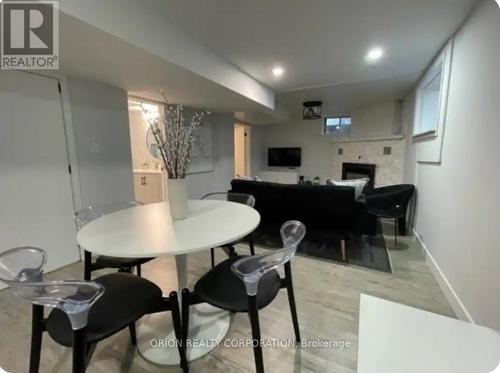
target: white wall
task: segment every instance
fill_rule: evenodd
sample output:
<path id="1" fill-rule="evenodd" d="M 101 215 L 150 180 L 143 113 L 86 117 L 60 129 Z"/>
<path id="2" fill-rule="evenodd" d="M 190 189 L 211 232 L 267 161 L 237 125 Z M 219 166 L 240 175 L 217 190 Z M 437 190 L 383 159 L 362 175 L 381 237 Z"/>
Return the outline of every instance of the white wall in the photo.
<path id="1" fill-rule="evenodd" d="M 415 156 L 419 143 L 410 144 L 406 164 L 405 180 L 416 184 L 418 191 L 418 201 L 415 229 L 430 255 L 430 261 L 459 317 L 500 329 L 500 298 L 497 293 L 500 282 L 500 245 L 497 232 L 500 225 L 500 145 L 500 101 L 500 11 L 492 0 L 483 0 L 472 16 L 455 37 L 448 105 L 441 164 L 419 164 L 415 162 Z M 414 94 L 406 100 L 405 111 L 411 112 L 414 98 Z"/>
<path id="2" fill-rule="evenodd" d="M 200 198 L 207 193 L 220 191 L 222 192 L 230 190 L 230 182 L 234 176 L 234 125 L 235 121 L 232 114 L 211 114 L 208 118 L 212 124 L 213 135 L 214 171 L 195 174 L 191 174 L 187 176 L 187 181 L 189 198 L 195 199 Z"/>
<path id="3" fill-rule="evenodd" d="M 302 158 L 301 167 L 296 169 L 299 175 L 304 175 L 312 178 L 319 176 L 324 180 L 329 176 L 330 168 L 330 150 L 331 146 L 330 137 L 322 135 L 322 120 L 311 120 L 293 119 L 287 122 L 273 125 L 266 125 L 263 136 L 263 146 L 261 149 L 261 156 L 264 161 L 262 165 L 263 169 L 267 169 L 267 149 L 270 147 L 302 147 Z"/>
<path id="4" fill-rule="evenodd" d="M 374 105 L 362 108 L 353 112 L 352 115 L 353 124 L 350 139 L 359 139 L 374 138 L 386 136 L 390 136 L 401 133 L 401 122 L 400 118 L 401 106 L 401 101 L 389 101 Z"/>
<path id="5" fill-rule="evenodd" d="M 82 206 L 94 205 L 119 200 L 130 200 L 134 198 L 133 189 L 132 166 L 129 127 L 127 95 L 126 91 L 100 83 L 87 81 L 69 77 L 68 80 L 69 98 L 79 176 Z"/>
<path id="6" fill-rule="evenodd" d="M 401 134 L 401 103 L 396 101 L 389 101 L 356 110 L 352 113 L 353 123 L 350 137 L 341 139 L 323 135 L 322 131 L 324 119 L 312 120 L 293 119 L 285 123 L 258 127 L 262 129 L 262 148 L 252 145 L 252 158 L 261 159 L 261 169 L 267 169 L 267 147 L 302 147 L 302 166 L 297 169 L 298 174 L 313 178 L 319 175 L 323 182 L 328 177 L 341 178 L 341 162 L 351 162 L 372 163 L 381 167 L 380 174 L 376 181 L 380 185 L 401 182 L 403 169 L 404 151 L 404 142 L 400 141 L 385 142 L 381 141 L 356 143 L 352 142 L 338 142 L 342 140 L 350 140 L 385 137 L 390 137 L 396 134 Z M 382 156 L 383 146 L 392 146 L 394 153 L 390 156 Z M 338 148 L 342 148 L 344 152 L 343 156 L 338 155 Z M 337 113 L 328 113 L 323 116 L 337 115 Z M 260 151 L 260 156 L 254 154 Z"/>
<path id="7" fill-rule="evenodd" d="M 251 167 L 250 176 L 258 176 L 259 172 L 266 166 L 267 158 L 267 151 L 264 143 L 266 132 L 266 126 L 260 125 L 255 125 L 251 127 L 250 148 Z"/>

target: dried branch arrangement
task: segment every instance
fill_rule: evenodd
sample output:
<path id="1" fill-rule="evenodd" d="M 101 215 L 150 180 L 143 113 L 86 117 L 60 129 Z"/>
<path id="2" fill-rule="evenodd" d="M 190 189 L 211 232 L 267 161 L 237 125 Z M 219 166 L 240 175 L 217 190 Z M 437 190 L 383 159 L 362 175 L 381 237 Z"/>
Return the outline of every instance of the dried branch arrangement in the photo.
<path id="1" fill-rule="evenodd" d="M 159 148 L 164 166 L 170 179 L 178 179 L 185 178 L 187 174 L 191 160 L 192 149 L 196 139 L 202 119 L 211 113 L 207 111 L 195 112 L 192 117 L 190 123 L 186 123 L 183 113 L 183 105 L 168 105 L 168 99 L 162 91 L 162 95 L 165 101 L 167 110 L 164 117 L 154 117 L 142 104 L 142 109 L 148 121 L 155 140 Z"/>

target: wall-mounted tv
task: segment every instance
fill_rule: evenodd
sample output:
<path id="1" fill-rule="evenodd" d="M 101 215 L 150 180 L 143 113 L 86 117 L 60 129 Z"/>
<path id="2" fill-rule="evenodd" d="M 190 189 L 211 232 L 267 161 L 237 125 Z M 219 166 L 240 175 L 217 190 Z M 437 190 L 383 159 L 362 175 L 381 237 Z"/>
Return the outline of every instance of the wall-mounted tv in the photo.
<path id="1" fill-rule="evenodd" d="M 268 167 L 301 167 L 301 148 L 295 147 L 289 147 L 287 148 L 268 148 Z"/>

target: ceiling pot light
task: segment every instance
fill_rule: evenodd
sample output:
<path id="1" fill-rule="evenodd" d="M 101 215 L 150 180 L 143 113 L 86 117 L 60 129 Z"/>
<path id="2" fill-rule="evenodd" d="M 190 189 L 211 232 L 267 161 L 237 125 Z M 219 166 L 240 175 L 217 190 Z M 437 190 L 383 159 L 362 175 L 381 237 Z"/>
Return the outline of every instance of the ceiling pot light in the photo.
<path id="1" fill-rule="evenodd" d="M 281 67 L 277 66 L 272 69 L 272 73 L 275 77 L 279 77 L 283 75 L 284 71 L 285 70 Z"/>
<path id="2" fill-rule="evenodd" d="M 365 58 L 367 62 L 375 62 L 379 60 L 379 59 L 383 57 L 384 53 L 383 49 L 379 47 L 376 47 L 369 50 Z"/>

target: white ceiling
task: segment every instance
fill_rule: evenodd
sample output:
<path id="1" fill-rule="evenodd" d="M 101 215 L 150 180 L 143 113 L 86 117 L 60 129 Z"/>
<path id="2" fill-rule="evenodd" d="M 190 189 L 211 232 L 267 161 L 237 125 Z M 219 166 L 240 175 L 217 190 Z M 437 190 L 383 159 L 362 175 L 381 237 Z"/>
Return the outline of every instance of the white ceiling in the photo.
<path id="1" fill-rule="evenodd" d="M 283 92 L 311 87 L 395 78 L 420 73 L 446 41 L 463 22 L 478 0 L 252 0 L 164 0 L 166 17 L 180 29 L 253 77 L 278 92 Z M 385 49 L 385 58 L 375 67 L 368 67 L 363 59 L 367 50 L 374 46 L 379 46 Z M 270 72 L 274 64 L 281 64 L 287 71 L 281 79 L 275 79 Z"/>
<path id="2" fill-rule="evenodd" d="M 129 94 L 148 99 L 162 101 L 161 90 L 165 90 L 171 103 L 182 103 L 187 106 L 208 109 L 214 112 L 244 112 L 251 122 L 268 123 L 279 120 L 283 114 L 277 117 L 275 112 L 242 95 L 212 81 L 191 72 L 162 58 L 75 18 L 61 12 L 60 19 L 60 69 L 62 73 L 91 80 L 103 82 L 127 90 Z"/>
<path id="3" fill-rule="evenodd" d="M 277 104 L 286 109 L 291 117 L 297 118 L 302 116 L 302 102 L 309 101 L 319 100 L 323 102 L 323 115 L 336 115 L 349 114 L 356 109 L 369 106 L 383 102 L 403 99 L 409 92 L 409 88 L 418 80 L 419 74 L 411 74 L 406 76 L 402 77 L 346 84 L 294 91 L 283 93 L 277 96 Z"/>
<path id="4" fill-rule="evenodd" d="M 144 0 L 136 12 L 145 11 L 143 18 L 136 16 L 136 24 L 127 23 L 124 29 L 132 35 L 141 35 L 152 41 L 154 48 L 143 48 L 143 43 L 133 42 L 126 36 L 95 24 L 61 12 L 61 67 L 63 72 L 109 83 L 146 98 L 159 98 L 159 89 L 165 89 L 171 101 L 221 112 L 234 112 L 239 120 L 251 123 L 268 123 L 287 120 L 288 114 L 299 116 L 303 100 L 321 100 L 325 102 L 325 112 L 348 112 L 358 107 L 382 101 L 404 98 L 435 54 L 465 19 L 477 0 L 187 0 Z M 184 53 L 198 66 L 209 66 L 209 61 L 182 49 L 182 43 L 171 43 L 179 38 L 169 32 L 160 32 L 156 23 L 152 21 L 148 9 L 159 17 L 156 21 L 164 25 L 170 23 L 202 49 L 216 55 L 221 62 L 212 67 L 218 73 L 232 69 L 239 74 L 241 70 L 277 92 L 275 111 L 232 88 L 231 84 L 225 85 L 159 53 L 160 46 L 178 55 Z M 115 0 L 109 0 L 104 10 L 96 9 L 88 15 L 91 20 L 102 20 L 101 13 L 105 13 L 119 25 L 123 25 L 122 17 L 117 12 L 126 5 L 137 4 L 132 0 L 122 3 Z M 386 55 L 376 66 L 367 66 L 363 57 L 372 45 L 385 48 Z M 271 68 L 280 63 L 287 71 L 279 81 L 272 77 Z M 74 11 L 77 17 L 88 7 L 82 6 Z M 105 2 L 94 0 L 94 7 Z M 229 74 L 229 83 L 235 76 Z"/>

